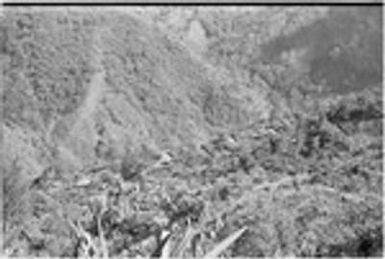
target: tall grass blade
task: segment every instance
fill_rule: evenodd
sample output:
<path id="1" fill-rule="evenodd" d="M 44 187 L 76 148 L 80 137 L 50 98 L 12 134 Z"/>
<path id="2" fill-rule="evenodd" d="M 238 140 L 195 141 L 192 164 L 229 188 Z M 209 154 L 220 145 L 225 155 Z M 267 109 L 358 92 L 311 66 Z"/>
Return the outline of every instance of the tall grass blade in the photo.
<path id="1" fill-rule="evenodd" d="M 194 228 L 189 225 L 187 228 L 187 229 L 183 238 L 180 243 L 176 248 L 174 253 L 172 254 L 174 258 L 175 257 L 179 258 L 183 257 L 183 253 L 184 253 L 191 243 L 192 239 L 196 234 L 197 232 Z"/>
<path id="2" fill-rule="evenodd" d="M 212 250 L 203 257 L 205 259 L 209 259 L 216 258 L 240 237 L 247 229 L 247 227 L 243 227 L 243 228 L 235 232 L 229 236 L 224 240 L 220 243 Z"/>
<path id="3" fill-rule="evenodd" d="M 101 250 L 102 256 L 103 259 L 107 259 L 109 258 L 108 251 L 107 243 L 105 238 L 103 229 L 102 228 L 101 219 L 99 216 L 97 222 L 98 226 L 99 238 L 101 246 Z"/>
<path id="4" fill-rule="evenodd" d="M 167 259 L 171 258 L 171 238 L 169 238 L 164 245 L 162 249 L 161 255 L 160 259 Z"/>

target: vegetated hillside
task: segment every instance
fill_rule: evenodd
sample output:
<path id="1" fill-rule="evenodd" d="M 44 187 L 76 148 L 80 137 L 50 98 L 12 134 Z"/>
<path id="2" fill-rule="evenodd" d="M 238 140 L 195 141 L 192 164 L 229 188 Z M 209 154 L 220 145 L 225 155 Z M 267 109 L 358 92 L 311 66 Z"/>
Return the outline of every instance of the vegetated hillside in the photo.
<path id="1" fill-rule="evenodd" d="M 153 148 L 164 149 L 179 146 L 183 144 L 193 146 L 207 139 L 212 128 L 244 127 L 252 122 L 254 115 L 265 111 L 261 91 L 248 92 L 249 97 L 260 106 L 250 112 L 244 109 L 250 109 L 241 97 L 236 96 L 224 88 L 234 83 L 230 79 L 219 82 L 214 80 L 179 47 L 138 19 L 125 15 L 105 14 L 94 17 L 83 13 L 72 13 L 68 15 L 59 11 L 49 12 L 18 13 L 8 15 L 4 28 L 7 39 L 4 55 L 9 60 L 5 67 L 6 82 L 5 97 L 5 114 L 9 128 L 20 126 L 25 130 L 31 130 L 44 133 L 51 143 L 63 152 L 68 152 L 81 159 L 80 163 L 95 162 L 95 148 L 112 149 L 103 151 L 119 156 L 120 149 L 140 147 L 143 143 Z"/>
<path id="2" fill-rule="evenodd" d="M 383 52 L 377 37 L 380 20 L 370 11 L 347 12 L 348 22 L 364 23 L 370 30 L 350 28 L 343 40 L 331 29 L 324 30 L 331 42 L 338 42 L 349 57 L 340 62 L 349 64 L 360 61 L 361 66 L 352 65 L 347 73 L 337 73 L 338 80 L 316 60 L 323 59 L 332 44 L 326 43 L 325 53 L 316 46 L 316 39 L 308 46 L 303 42 L 321 34 L 318 23 L 339 24 L 338 16 L 327 8 L 270 8 L 242 9 L 166 8 L 136 9 L 132 11 L 71 9 L 34 10 L 26 8 L 7 10 L 1 22 L 1 59 L 3 70 L 4 146 L 2 150 L 4 177 L 5 243 L 6 254 L 14 256 L 157 256 L 162 243 L 158 238 L 163 230 L 171 231 L 171 256 L 202 256 L 219 242 L 242 227 L 247 227 L 246 232 L 222 254 L 230 256 L 370 256 L 382 252 L 382 91 L 380 80 L 364 80 L 343 95 L 329 96 L 323 91 L 353 74 L 361 77 L 361 73 L 378 73 L 379 60 L 372 50 Z M 175 20 L 186 22 L 186 28 L 179 29 Z M 368 40 L 374 46 L 364 49 Z"/>
<path id="3" fill-rule="evenodd" d="M 312 7 L 306 8 L 297 7 L 267 12 L 267 16 L 276 29 L 270 30 L 270 26 L 260 18 L 265 16 L 242 13 L 242 21 L 252 21 L 248 27 L 239 22 L 240 18 L 230 19 L 230 33 L 220 34 L 209 44 L 207 54 L 213 62 L 244 70 L 252 79 L 256 74 L 260 77 L 269 78 L 269 71 L 275 73 L 275 78 L 280 77 L 281 82 L 273 82 L 279 85 L 281 91 L 299 84 L 306 77 L 313 84 L 322 86 L 324 92 L 344 94 L 361 89 L 366 86 L 378 84 L 381 80 L 382 72 L 381 54 L 382 8 L 367 6 L 369 7 L 342 7 L 328 8 L 324 7 L 316 8 Z M 313 91 L 309 86 L 305 85 L 304 90 Z M 212 26 L 216 31 L 223 29 L 218 26 Z M 253 26 L 256 22 L 261 26 Z M 240 23 L 244 26 L 235 26 Z"/>
<path id="4" fill-rule="evenodd" d="M 332 8 L 329 12 L 328 19 L 321 19 L 309 25 L 305 26 L 296 32 L 287 36 L 278 37 L 264 46 L 263 51 L 265 58 L 271 59 L 273 58 L 278 59 L 288 52 L 286 56 L 295 55 L 291 52 L 305 52 L 298 58 L 303 67 L 308 67 L 308 72 L 312 82 L 324 86 L 330 93 L 345 94 L 355 90 L 359 90 L 369 85 L 379 84 L 382 78 L 382 51 L 381 44 L 382 40 L 381 35 L 382 27 L 381 22 L 382 16 L 382 12 L 381 8 L 369 7 L 355 8 L 349 7 Z"/>

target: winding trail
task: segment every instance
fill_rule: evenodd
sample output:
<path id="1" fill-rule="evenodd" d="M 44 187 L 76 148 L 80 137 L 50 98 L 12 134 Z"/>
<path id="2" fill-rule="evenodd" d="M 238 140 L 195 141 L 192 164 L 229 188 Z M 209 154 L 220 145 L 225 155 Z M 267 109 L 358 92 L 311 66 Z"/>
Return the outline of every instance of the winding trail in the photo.
<path id="1" fill-rule="evenodd" d="M 96 48 L 95 54 L 93 62 L 97 68 L 97 72 L 93 75 L 89 84 L 89 87 L 87 91 L 87 96 L 82 106 L 79 110 L 78 117 L 78 121 L 80 122 L 89 117 L 95 110 L 104 92 L 105 88 L 105 72 L 102 66 L 102 61 L 103 55 L 100 48 L 97 46 L 101 44 L 96 44 L 95 48 Z M 97 37 L 96 42 L 99 43 L 100 41 L 99 37 Z"/>

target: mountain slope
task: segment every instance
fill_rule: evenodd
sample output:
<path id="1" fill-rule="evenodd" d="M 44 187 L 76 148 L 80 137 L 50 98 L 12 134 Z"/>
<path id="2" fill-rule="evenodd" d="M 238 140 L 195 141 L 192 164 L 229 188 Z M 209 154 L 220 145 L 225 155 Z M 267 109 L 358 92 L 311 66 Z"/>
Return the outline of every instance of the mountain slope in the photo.
<path id="1" fill-rule="evenodd" d="M 12 127 L 24 125 L 43 134 L 53 145 L 63 149 L 68 149 L 77 157 L 90 163 L 96 159 L 94 150 L 97 145 L 107 145 L 111 152 L 120 153 L 128 146 L 134 148 L 144 144 L 160 150 L 187 144 L 193 146 L 208 139 L 210 133 L 223 126 L 245 127 L 249 124 L 247 111 L 242 99 L 236 97 L 224 88 L 223 82 L 217 82 L 204 67 L 190 58 L 187 52 L 139 19 L 121 14 L 102 14 L 94 16 L 75 12 L 70 14 L 60 13 L 36 12 L 32 14 L 17 12 L 15 16 L 8 14 L 5 29 L 8 40 L 6 50 L 6 58 L 10 58 L 7 73 L 5 109 L 6 120 L 15 122 Z M 263 102 L 258 92 L 254 91 L 254 102 Z M 16 62 L 20 62 L 14 68 L 10 65 Z M 29 93 L 20 95 L 20 91 Z M 232 84 L 230 80 L 224 84 Z"/>
<path id="2" fill-rule="evenodd" d="M 375 11 L 342 11 L 340 19 L 364 25 L 360 30 L 354 27 L 320 30 L 319 24 L 336 24 L 338 16 L 329 8 L 321 7 L 206 8 L 129 8 L 122 10 L 89 8 L 7 9 L 0 23 L 0 50 L 4 84 L 2 88 L 3 132 L 1 155 L 4 174 L 5 247 L 7 256 L 100 256 L 107 251 L 109 256 L 147 256 L 162 249 L 162 234 L 171 232 L 170 247 L 178 247 L 181 242 L 186 245 L 182 254 L 187 257 L 200 257 L 238 229 L 247 228 L 238 241 L 223 252 L 225 256 L 370 256 L 382 250 L 382 117 L 382 89 L 379 82 L 358 87 L 350 83 L 347 91 L 336 96 L 321 92 L 349 74 L 361 75 L 361 69 L 378 74 L 379 60 L 373 53 L 379 52 L 377 28 L 381 26 Z M 327 57 L 335 42 L 343 44 L 342 50 L 349 57 L 337 64 L 353 63 L 348 73 L 336 74 L 316 62 Z M 330 41 L 318 48 L 317 39 L 326 33 Z"/>

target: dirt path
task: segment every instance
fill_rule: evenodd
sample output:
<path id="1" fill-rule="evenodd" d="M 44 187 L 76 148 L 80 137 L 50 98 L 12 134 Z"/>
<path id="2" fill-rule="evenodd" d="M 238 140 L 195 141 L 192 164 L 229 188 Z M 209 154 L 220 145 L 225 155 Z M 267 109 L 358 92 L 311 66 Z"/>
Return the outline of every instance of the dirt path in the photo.
<path id="1" fill-rule="evenodd" d="M 78 117 L 78 121 L 80 122 L 89 117 L 95 110 L 103 94 L 104 90 L 104 84 L 105 72 L 103 71 L 98 71 L 93 77 L 91 80 L 89 89 L 88 90 L 88 94 L 85 101 L 84 102 L 83 106 L 80 108 Z"/>
<path id="2" fill-rule="evenodd" d="M 97 47 L 100 41 L 99 37 L 95 37 L 94 41 L 95 43 L 95 49 L 93 59 L 91 62 L 95 65 L 96 71 L 93 75 L 87 88 L 87 91 L 85 99 L 77 111 L 69 116 L 60 119 L 53 127 L 49 134 L 49 138 L 56 133 L 55 139 L 57 141 L 50 141 L 55 143 L 56 148 L 65 161 L 70 161 L 70 164 L 76 164 L 79 166 L 82 164 L 80 159 L 74 154 L 74 150 L 83 146 L 90 146 L 87 144 L 81 144 L 77 147 L 73 146 L 76 143 L 91 141 L 93 133 L 90 130 L 92 125 L 90 117 L 94 114 L 102 98 L 105 91 L 105 72 L 102 68 L 102 60 L 103 56 L 101 50 Z M 62 133 L 57 133 L 62 128 L 67 128 L 67 132 L 65 129 Z"/>
<path id="3" fill-rule="evenodd" d="M 105 76 L 105 72 L 102 68 L 102 61 L 103 55 L 100 48 L 97 47 L 99 42 L 101 41 L 99 37 L 96 37 L 95 42 L 97 42 L 95 48 L 96 48 L 93 61 L 97 70 L 97 71 L 93 76 L 90 81 L 88 90 L 87 91 L 87 96 L 82 106 L 79 110 L 78 117 L 78 123 L 89 117 L 95 110 L 104 92 L 105 81 L 104 80 Z"/>

